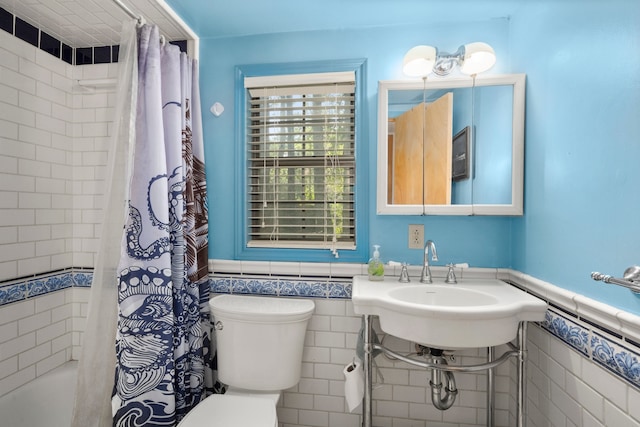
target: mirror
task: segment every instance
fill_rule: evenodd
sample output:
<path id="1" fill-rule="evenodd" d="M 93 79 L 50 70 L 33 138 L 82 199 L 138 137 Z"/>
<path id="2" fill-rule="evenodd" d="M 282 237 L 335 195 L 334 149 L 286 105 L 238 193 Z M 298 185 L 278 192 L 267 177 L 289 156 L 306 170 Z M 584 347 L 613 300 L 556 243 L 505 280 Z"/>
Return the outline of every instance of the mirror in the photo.
<path id="1" fill-rule="evenodd" d="M 378 97 L 378 137 L 377 214 L 416 215 L 523 215 L 524 112 L 525 74 L 479 76 L 474 80 L 470 77 L 429 80 L 380 81 Z"/>

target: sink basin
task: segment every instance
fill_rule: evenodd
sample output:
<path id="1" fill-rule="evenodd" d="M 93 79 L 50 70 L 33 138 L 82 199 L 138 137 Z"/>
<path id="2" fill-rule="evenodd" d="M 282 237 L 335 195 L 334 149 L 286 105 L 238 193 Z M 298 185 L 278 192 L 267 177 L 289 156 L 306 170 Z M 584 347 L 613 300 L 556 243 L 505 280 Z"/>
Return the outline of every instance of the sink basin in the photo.
<path id="1" fill-rule="evenodd" d="M 384 332 L 406 340 L 434 348 L 449 349 L 473 348 L 494 346 L 506 343 L 516 338 L 518 326 L 521 321 L 543 321 L 547 307 L 546 302 L 498 279 L 470 279 L 460 280 L 458 284 L 447 284 L 435 281 L 431 284 L 399 283 L 396 278 L 388 277 L 382 281 L 370 282 L 367 276 L 355 276 L 353 280 L 352 298 L 355 314 L 379 316 L 381 328 Z"/>
<path id="2" fill-rule="evenodd" d="M 438 285 L 432 285 L 428 286 L 421 285 L 417 286 L 404 286 L 391 289 L 388 293 L 390 299 L 399 301 L 405 303 L 411 303 L 423 306 L 433 306 L 433 309 L 448 307 L 468 307 L 492 305 L 496 304 L 500 301 L 495 297 L 489 294 L 466 288 Z"/>

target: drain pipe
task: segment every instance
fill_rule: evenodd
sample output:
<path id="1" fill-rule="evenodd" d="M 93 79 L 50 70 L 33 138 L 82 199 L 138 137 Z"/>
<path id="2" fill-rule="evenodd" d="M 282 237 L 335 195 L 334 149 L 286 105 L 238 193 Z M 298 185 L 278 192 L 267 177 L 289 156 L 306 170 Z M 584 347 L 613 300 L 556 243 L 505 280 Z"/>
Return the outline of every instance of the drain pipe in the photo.
<path id="1" fill-rule="evenodd" d="M 444 371 L 440 369 L 432 369 L 430 383 L 432 402 L 435 407 L 440 410 L 448 410 L 454 403 L 458 393 L 453 372 L 449 371 Z M 442 350 L 436 349 L 431 349 L 431 363 L 438 365 L 447 365 L 447 361 L 442 355 Z M 444 374 L 446 381 L 446 387 L 443 388 L 442 377 Z"/>

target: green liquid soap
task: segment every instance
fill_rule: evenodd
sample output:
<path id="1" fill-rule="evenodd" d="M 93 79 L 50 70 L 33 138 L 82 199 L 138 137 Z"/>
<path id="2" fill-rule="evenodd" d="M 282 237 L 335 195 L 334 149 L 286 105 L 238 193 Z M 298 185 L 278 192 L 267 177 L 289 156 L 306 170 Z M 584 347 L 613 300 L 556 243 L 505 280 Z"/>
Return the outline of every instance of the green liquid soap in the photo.
<path id="1" fill-rule="evenodd" d="M 368 276 L 369 280 L 374 281 L 382 281 L 384 278 L 384 265 L 380 257 L 379 245 L 373 245 L 374 250 L 371 258 L 368 263 Z"/>

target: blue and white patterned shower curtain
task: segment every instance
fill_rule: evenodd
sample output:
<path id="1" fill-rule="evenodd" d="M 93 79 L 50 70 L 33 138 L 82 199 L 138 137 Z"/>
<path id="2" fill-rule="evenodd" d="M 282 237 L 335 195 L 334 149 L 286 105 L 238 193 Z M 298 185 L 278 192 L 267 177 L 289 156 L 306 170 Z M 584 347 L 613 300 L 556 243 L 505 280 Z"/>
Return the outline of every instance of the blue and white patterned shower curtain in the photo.
<path id="1" fill-rule="evenodd" d="M 205 366 L 209 357 L 207 247 L 208 233 L 206 190 L 197 65 L 175 46 L 161 44 L 157 27 L 145 25 L 139 29 L 138 76 L 138 98 L 136 120 L 136 139 L 131 170 L 128 215 L 123 232 L 121 256 L 118 268 L 118 292 L 119 314 L 116 341 L 117 362 L 112 407 L 115 426 L 175 426 L 203 397 L 205 390 Z"/>

